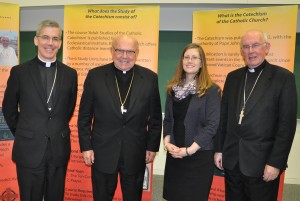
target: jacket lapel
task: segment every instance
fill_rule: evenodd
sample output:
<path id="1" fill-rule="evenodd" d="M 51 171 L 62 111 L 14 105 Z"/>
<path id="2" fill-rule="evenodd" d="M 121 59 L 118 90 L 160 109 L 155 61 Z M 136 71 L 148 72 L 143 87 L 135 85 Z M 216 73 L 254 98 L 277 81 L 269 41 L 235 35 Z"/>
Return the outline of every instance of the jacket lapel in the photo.
<path id="1" fill-rule="evenodd" d="M 58 102 L 58 100 L 61 96 L 61 94 L 60 94 L 62 90 L 61 90 L 63 86 L 64 81 L 63 80 L 65 76 L 64 75 L 64 68 L 58 63 L 56 67 L 57 67 L 57 73 L 55 82 L 54 91 L 53 110 L 52 108 L 51 112 L 53 112 L 54 111 L 56 103 Z"/>
<path id="2" fill-rule="evenodd" d="M 259 103 L 260 99 L 264 96 L 269 89 L 271 77 L 272 77 L 272 73 L 271 69 L 268 64 L 266 64 L 260 77 L 254 89 L 253 90 L 252 94 L 249 98 L 248 103 L 247 101 L 246 106 L 245 115 L 251 111 L 253 108 L 254 110 L 254 106 Z"/>
<path id="3" fill-rule="evenodd" d="M 139 70 L 140 69 L 135 66 L 134 67 L 134 77 L 132 85 L 132 88 L 130 94 L 130 100 L 128 108 L 128 112 L 130 112 L 134 107 L 134 105 L 137 99 L 138 96 L 139 98 L 142 89 L 144 88 L 143 76 Z"/>
<path id="4" fill-rule="evenodd" d="M 110 94 L 113 104 L 114 111 L 121 117 L 122 117 L 121 110 L 121 104 L 119 98 L 119 96 L 116 85 L 116 81 L 114 69 L 115 68 L 113 64 L 113 62 L 111 66 L 106 73 L 105 79 L 105 83 L 108 90 Z"/>
<path id="5" fill-rule="evenodd" d="M 42 81 L 41 78 L 40 70 L 38 64 L 33 61 L 31 61 L 31 63 L 29 65 L 29 69 L 31 77 L 36 88 L 40 96 L 42 102 L 46 109 L 48 108 L 47 103 L 46 97 L 46 93 L 43 87 Z"/>
<path id="6" fill-rule="evenodd" d="M 246 72 L 246 70 L 245 68 L 241 69 L 240 74 L 239 73 L 236 77 L 236 82 L 234 83 L 236 86 L 235 90 L 237 90 L 237 93 L 233 93 L 233 94 L 237 94 L 237 98 L 235 98 L 233 97 L 234 104 L 232 104 L 236 106 L 236 120 L 239 121 L 240 115 L 241 110 L 243 105 L 243 90 Z"/>

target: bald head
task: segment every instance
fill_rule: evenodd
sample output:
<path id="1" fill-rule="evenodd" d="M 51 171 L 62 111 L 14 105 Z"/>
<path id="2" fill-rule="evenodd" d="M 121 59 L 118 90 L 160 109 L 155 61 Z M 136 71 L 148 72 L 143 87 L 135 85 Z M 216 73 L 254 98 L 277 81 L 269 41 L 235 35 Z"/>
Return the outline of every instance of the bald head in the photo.
<path id="1" fill-rule="evenodd" d="M 117 44 L 124 43 L 129 43 L 133 44 L 133 46 L 137 51 L 139 47 L 137 39 L 136 39 L 133 37 L 126 35 L 121 35 L 116 37 L 115 37 L 112 42 L 112 46 L 115 47 L 119 45 Z"/>

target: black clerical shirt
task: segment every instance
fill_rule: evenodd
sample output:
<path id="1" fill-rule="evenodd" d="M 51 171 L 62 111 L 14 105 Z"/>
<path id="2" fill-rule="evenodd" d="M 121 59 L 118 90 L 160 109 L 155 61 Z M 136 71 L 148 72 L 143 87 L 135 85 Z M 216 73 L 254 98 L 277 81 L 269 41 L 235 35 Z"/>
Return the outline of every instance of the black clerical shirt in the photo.
<path id="1" fill-rule="evenodd" d="M 250 72 L 248 67 L 247 70 L 247 79 L 245 93 L 246 91 L 246 97 L 248 97 L 251 90 L 254 85 L 255 82 L 258 77 L 258 76 L 261 71 L 265 66 L 266 62 L 265 60 L 262 64 L 255 68 L 254 67 L 254 72 Z M 253 90 L 255 90 L 254 88 Z"/>
<path id="2" fill-rule="evenodd" d="M 119 89 L 121 96 L 121 101 L 124 102 L 126 95 L 129 89 L 130 90 L 128 96 L 125 103 L 124 104 L 125 109 L 127 109 L 129 105 L 130 98 L 130 94 L 132 89 L 132 85 L 130 89 L 130 85 L 133 74 L 133 72 L 134 68 L 131 68 L 128 72 L 127 70 L 125 74 L 123 71 L 122 71 L 116 68 L 115 69 L 115 73 L 118 83 Z M 120 104 L 121 106 L 121 103 Z"/>

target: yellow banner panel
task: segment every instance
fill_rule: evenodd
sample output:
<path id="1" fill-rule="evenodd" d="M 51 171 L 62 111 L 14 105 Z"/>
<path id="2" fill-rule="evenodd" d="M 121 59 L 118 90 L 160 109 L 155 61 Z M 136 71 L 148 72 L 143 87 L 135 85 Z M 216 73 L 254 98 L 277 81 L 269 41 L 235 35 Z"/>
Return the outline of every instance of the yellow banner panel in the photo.
<path id="1" fill-rule="evenodd" d="M 192 41 L 201 44 L 206 52 L 208 67 L 213 80 L 222 87 L 223 87 L 227 73 L 245 65 L 242 57 L 240 53 L 240 43 L 241 37 L 246 31 L 255 29 L 260 30 L 266 33 L 271 46 L 270 52 L 266 58 L 269 62 L 286 68 L 293 72 L 293 70 L 295 51 L 295 46 L 297 19 L 298 6 L 277 6 L 273 7 L 264 7 L 248 8 L 227 10 L 205 11 L 193 12 L 193 36 Z"/>
<path id="2" fill-rule="evenodd" d="M 82 5 L 80 6 L 65 6 L 64 11 L 64 28 L 63 51 L 63 62 L 77 70 L 78 74 L 78 95 L 77 102 L 74 114 L 70 124 L 72 131 L 72 151 L 66 179 L 65 201 L 73 199 L 85 201 L 92 200 L 92 193 L 90 168 L 86 166 L 82 160 L 82 156 L 79 149 L 77 130 L 77 120 L 79 104 L 83 88 L 83 84 L 88 71 L 92 68 L 110 63 L 112 60 L 110 49 L 112 46 L 111 42 L 114 37 L 121 35 L 131 35 L 139 41 L 139 53 L 137 63 L 152 70 L 157 73 L 158 59 L 159 25 L 159 20 L 160 6 L 121 6 L 92 6 Z M 151 182 L 152 174 L 152 167 L 147 165 L 147 170 L 149 170 L 149 174 L 145 175 L 143 201 L 150 201 L 152 194 Z M 121 189 L 118 185 L 115 195 L 114 200 L 122 200 Z"/>
<path id="3" fill-rule="evenodd" d="M 14 138 L 5 121 L 2 111 L 2 103 L 6 86 L 7 80 L 9 76 L 10 72 L 12 66 L 18 64 L 19 52 L 19 5 L 4 3 L 0 3 L 0 173 L 0 200 L 20 200 L 19 189 L 17 181 L 16 168 L 15 163 L 11 160 L 12 146 L 13 148 Z M 6 41 L 4 45 L 1 37 L 4 37 Z"/>

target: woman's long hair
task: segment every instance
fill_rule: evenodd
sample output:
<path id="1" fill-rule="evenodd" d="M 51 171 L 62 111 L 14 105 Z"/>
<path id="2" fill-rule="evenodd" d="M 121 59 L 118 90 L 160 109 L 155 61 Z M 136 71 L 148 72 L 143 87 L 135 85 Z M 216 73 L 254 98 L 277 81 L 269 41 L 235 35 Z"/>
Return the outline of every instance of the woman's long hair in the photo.
<path id="1" fill-rule="evenodd" d="M 210 77 L 208 73 L 205 55 L 203 48 L 199 45 L 195 43 L 189 43 L 184 49 L 181 55 L 175 74 L 172 79 L 168 82 L 167 87 L 167 93 L 171 95 L 173 90 L 172 89 L 173 86 L 184 82 L 185 76 L 185 72 L 183 69 L 183 60 L 185 52 L 190 49 L 197 49 L 199 53 L 200 56 L 201 66 L 198 73 L 197 73 L 195 77 L 196 81 L 196 90 L 199 97 L 205 95 L 207 91 L 207 89 L 211 87 L 213 84 L 213 82 Z"/>

